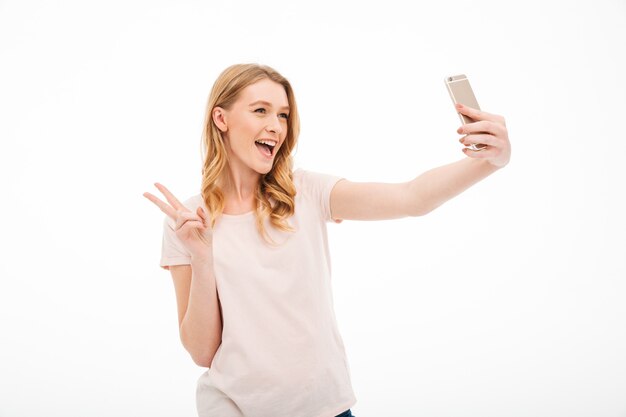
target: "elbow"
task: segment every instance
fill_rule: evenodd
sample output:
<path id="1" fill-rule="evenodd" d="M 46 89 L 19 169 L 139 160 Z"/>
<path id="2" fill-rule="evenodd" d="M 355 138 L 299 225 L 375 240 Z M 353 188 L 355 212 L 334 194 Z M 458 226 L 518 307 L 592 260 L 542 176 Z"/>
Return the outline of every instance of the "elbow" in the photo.
<path id="1" fill-rule="evenodd" d="M 218 349 L 204 347 L 199 349 L 192 349 L 185 347 L 191 357 L 194 363 L 199 366 L 203 367 L 210 368 L 215 355 Z"/>
<path id="2" fill-rule="evenodd" d="M 422 210 L 413 210 L 409 212 L 408 216 L 411 217 L 418 217 L 423 216 L 428 213 L 428 211 Z"/>
<path id="3" fill-rule="evenodd" d="M 405 183 L 404 198 L 402 202 L 404 209 L 404 215 L 410 217 L 417 217 L 425 215 L 432 211 L 428 206 L 429 202 L 423 192 L 422 194 L 418 188 L 417 190 L 414 182 Z"/>
<path id="4" fill-rule="evenodd" d="M 407 213 L 409 217 L 418 217 L 423 216 L 427 214 L 433 210 L 428 208 L 425 205 L 421 204 L 411 204 L 409 210 L 407 210 Z"/>
<path id="5" fill-rule="evenodd" d="M 437 204 L 430 199 L 422 195 L 416 195 L 407 203 L 408 211 L 407 209 L 408 216 L 413 217 L 417 217 L 427 215 L 442 204 Z"/>
<path id="6" fill-rule="evenodd" d="M 211 366 L 213 359 L 214 355 L 202 354 L 196 354 L 190 353 L 191 357 L 195 364 L 201 367 L 211 368 L 209 367 Z"/>
<path id="7" fill-rule="evenodd" d="M 185 333 L 181 331 L 181 341 L 185 349 L 189 354 L 196 365 L 209 368 L 218 349 L 221 344 L 221 337 L 218 339 L 206 340 L 201 342 L 192 338 L 186 337 Z"/>
<path id="8" fill-rule="evenodd" d="M 438 206 L 424 207 L 419 207 L 419 209 L 415 210 L 411 216 L 413 217 L 417 217 L 426 215 L 433 211 L 441 205 L 436 205 Z"/>

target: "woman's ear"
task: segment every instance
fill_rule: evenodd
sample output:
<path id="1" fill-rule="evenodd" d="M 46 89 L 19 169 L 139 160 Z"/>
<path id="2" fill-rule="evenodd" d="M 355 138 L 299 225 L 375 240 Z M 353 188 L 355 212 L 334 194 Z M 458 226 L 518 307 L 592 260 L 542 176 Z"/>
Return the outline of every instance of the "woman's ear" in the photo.
<path id="1" fill-rule="evenodd" d="M 212 111 L 212 117 L 213 121 L 221 132 L 227 132 L 226 112 L 223 108 L 219 107 L 215 107 Z"/>

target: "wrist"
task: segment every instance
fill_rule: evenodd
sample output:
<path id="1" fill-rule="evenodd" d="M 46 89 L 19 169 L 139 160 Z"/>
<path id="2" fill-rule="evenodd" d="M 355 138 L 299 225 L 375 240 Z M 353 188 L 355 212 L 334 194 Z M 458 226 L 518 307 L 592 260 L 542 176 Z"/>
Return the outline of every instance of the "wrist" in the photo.
<path id="1" fill-rule="evenodd" d="M 210 267 L 213 265 L 213 259 L 212 255 L 202 255 L 200 256 L 193 256 L 191 257 L 191 261 L 192 267 L 201 267 L 205 266 Z"/>
<path id="2" fill-rule="evenodd" d="M 475 166 L 480 168 L 484 173 L 489 174 L 496 171 L 502 167 L 497 165 L 492 161 L 487 159 L 483 159 L 471 158 L 470 159 Z"/>

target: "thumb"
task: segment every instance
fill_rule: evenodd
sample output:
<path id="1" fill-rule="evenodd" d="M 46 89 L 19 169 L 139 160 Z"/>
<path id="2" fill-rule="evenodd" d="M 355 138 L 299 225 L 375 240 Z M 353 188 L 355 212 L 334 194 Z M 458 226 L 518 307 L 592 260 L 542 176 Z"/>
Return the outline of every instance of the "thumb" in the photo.
<path id="1" fill-rule="evenodd" d="M 203 219 L 203 222 L 207 221 L 206 220 L 206 214 L 202 207 L 200 205 L 197 210 L 198 215 Z"/>

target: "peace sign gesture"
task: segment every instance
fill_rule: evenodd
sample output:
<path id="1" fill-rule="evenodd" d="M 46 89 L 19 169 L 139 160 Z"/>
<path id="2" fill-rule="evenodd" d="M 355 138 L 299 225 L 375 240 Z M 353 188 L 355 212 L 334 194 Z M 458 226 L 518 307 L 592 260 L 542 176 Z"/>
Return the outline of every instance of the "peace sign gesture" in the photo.
<path id="1" fill-rule="evenodd" d="M 192 259 L 205 259 L 212 256 L 212 233 L 207 220 L 206 214 L 201 206 L 197 208 L 196 212 L 192 212 L 188 209 L 164 186 L 159 183 L 154 183 L 156 187 L 165 197 L 171 206 L 161 200 L 155 196 L 147 192 L 142 195 L 157 205 L 167 216 L 174 220 L 175 224 L 174 228 L 176 235 L 191 255 Z"/>

